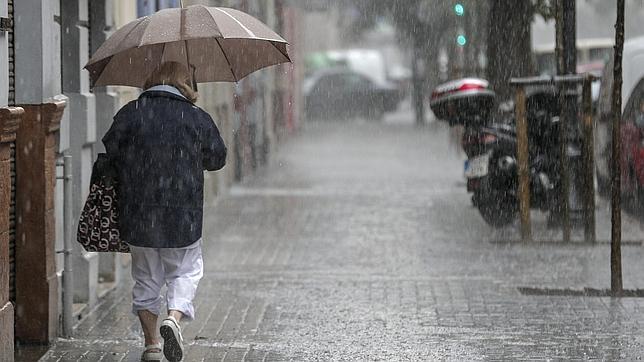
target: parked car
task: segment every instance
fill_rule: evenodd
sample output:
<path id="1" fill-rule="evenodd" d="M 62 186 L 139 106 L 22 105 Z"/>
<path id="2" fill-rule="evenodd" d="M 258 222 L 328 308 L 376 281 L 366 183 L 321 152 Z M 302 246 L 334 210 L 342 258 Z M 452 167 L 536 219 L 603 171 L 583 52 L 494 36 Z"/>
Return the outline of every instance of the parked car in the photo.
<path id="1" fill-rule="evenodd" d="M 309 53 L 305 58 L 305 70 L 307 75 L 311 74 L 321 69 L 336 68 L 344 67 L 363 75 L 377 83 L 385 83 L 390 80 L 396 74 L 391 74 L 393 64 L 388 64 L 382 51 L 373 49 L 343 49 L 341 50 L 332 50 L 320 52 Z"/>
<path id="2" fill-rule="evenodd" d="M 332 69 L 324 69 L 314 73 L 304 81 L 303 89 L 306 115 L 309 119 L 322 118 L 333 118 L 364 117 L 377 120 L 382 118 L 385 113 L 393 111 L 397 108 L 401 98 L 401 93 L 395 85 L 383 82 L 377 82 L 347 68 L 334 68 Z"/>
<path id="3" fill-rule="evenodd" d="M 625 198 L 633 204 L 640 206 L 644 203 L 644 36 L 625 41 L 623 56 L 622 114 L 620 130 L 622 139 L 621 146 L 621 168 L 622 192 Z M 611 111 L 613 76 L 613 65 L 611 59 L 605 68 L 601 83 L 595 119 L 595 154 L 597 178 L 600 193 L 607 195 L 610 186 L 611 162 L 611 128 L 612 116 Z"/>

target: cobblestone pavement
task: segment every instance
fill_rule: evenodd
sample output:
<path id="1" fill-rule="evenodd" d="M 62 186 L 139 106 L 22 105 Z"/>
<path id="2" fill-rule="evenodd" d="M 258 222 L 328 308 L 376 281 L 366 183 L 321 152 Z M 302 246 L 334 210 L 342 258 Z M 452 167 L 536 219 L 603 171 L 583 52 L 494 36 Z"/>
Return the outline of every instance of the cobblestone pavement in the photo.
<path id="1" fill-rule="evenodd" d="M 281 148 L 273 165 L 238 187 L 207 212 L 205 243 L 206 272 L 196 299 L 198 320 L 186 326 L 187 361 L 424 360 L 537 360 L 574 359 L 635 360 L 644 355 L 644 299 L 624 298 L 522 295 L 519 288 L 609 288 L 609 245 L 603 244 L 545 242 L 517 243 L 517 226 L 496 232 L 485 224 L 471 205 L 462 179 L 462 159 L 449 142 L 451 131 L 437 123 L 422 128 L 392 121 L 383 123 L 358 122 L 310 124 Z M 125 288 L 112 293 L 95 313 L 80 323 L 73 340 L 59 340 L 42 361 L 136 361 L 140 356 L 142 342 L 136 320 L 130 313 L 130 292 Z M 624 247 L 624 276 L 626 288 L 644 288 L 643 251 L 637 242 Z M 633 220 L 625 215 L 625 237 L 636 242 L 642 232 Z M 538 239 L 557 238 L 556 233 L 546 230 L 537 216 L 534 229 Z M 598 216 L 600 238 L 607 238 L 608 220 L 604 204 Z"/>

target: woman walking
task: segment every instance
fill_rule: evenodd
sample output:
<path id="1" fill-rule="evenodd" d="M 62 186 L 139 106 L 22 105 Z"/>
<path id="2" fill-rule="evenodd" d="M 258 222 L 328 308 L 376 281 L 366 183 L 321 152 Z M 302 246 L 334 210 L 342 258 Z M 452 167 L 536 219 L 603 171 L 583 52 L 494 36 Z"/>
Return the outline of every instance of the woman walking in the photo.
<path id="1" fill-rule="evenodd" d="M 138 99 L 127 104 L 115 115 L 113 124 L 103 139 L 107 154 L 113 161 L 119 172 L 119 218 L 121 238 L 130 245 L 132 258 L 133 296 L 133 312 L 139 317 L 145 340 L 145 350 L 141 358 L 145 361 L 158 361 L 162 359 L 161 350 L 168 361 L 182 361 L 183 351 L 180 321 L 194 319 L 193 299 L 203 272 L 202 249 L 203 189 L 203 170 L 218 170 L 225 166 L 226 148 L 215 124 L 210 116 L 194 104 L 198 95 L 193 88 L 189 71 L 184 65 L 174 62 L 165 62 L 152 73 L 145 84 L 145 90 Z M 161 323 L 160 334 L 164 341 L 162 350 L 157 326 L 162 304 L 161 288 L 166 285 L 167 316 Z"/>

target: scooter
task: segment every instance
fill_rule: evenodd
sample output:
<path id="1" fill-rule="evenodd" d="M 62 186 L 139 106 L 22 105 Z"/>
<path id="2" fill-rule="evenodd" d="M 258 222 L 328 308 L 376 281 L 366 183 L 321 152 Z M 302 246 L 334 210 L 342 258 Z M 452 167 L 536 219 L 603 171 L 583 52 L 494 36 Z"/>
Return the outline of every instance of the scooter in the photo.
<path id="1" fill-rule="evenodd" d="M 472 202 L 488 225 L 502 227 L 514 222 L 519 212 L 518 191 L 517 139 L 514 115 L 510 114 L 502 119 L 494 119 L 492 112 L 495 101 L 495 93 L 489 89 L 487 81 L 473 78 L 467 78 L 450 82 L 437 87 L 433 93 L 430 105 L 436 116 L 440 119 L 446 120 L 452 126 L 459 125 L 464 128 L 461 144 L 468 158 L 465 162 L 464 171 L 467 182 L 467 191 L 473 193 Z M 526 91 L 526 104 L 528 123 L 530 185 L 531 208 L 549 212 L 552 220 L 559 220 L 558 216 L 562 206 L 561 193 L 562 181 L 560 169 L 559 114 L 558 94 L 553 87 L 534 87 Z M 570 165 L 580 164 L 581 150 L 575 143 L 571 143 L 566 150 Z M 580 209 L 580 200 L 574 187 L 569 200 L 570 208 L 574 211 Z M 573 179 L 579 174 L 573 170 L 569 173 Z"/>

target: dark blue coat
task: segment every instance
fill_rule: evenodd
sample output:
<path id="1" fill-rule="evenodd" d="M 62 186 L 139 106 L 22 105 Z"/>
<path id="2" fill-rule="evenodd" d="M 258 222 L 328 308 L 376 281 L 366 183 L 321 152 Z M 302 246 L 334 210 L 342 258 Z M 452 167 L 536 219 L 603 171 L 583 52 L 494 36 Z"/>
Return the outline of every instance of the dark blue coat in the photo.
<path id="1" fill-rule="evenodd" d="M 220 170 L 226 162 L 226 148 L 215 124 L 207 113 L 184 98 L 166 91 L 149 91 L 143 93 L 138 99 L 127 104 L 115 115 L 113 124 L 103 139 L 106 151 L 117 167 L 119 178 L 119 222 L 122 239 L 134 246 L 161 248 L 175 248 L 187 246 L 201 238 L 203 214 L 203 170 Z"/>

